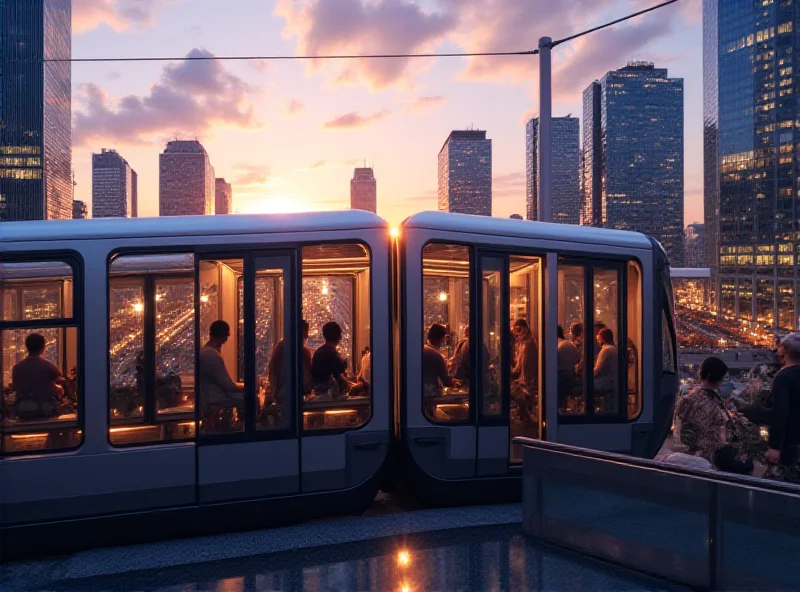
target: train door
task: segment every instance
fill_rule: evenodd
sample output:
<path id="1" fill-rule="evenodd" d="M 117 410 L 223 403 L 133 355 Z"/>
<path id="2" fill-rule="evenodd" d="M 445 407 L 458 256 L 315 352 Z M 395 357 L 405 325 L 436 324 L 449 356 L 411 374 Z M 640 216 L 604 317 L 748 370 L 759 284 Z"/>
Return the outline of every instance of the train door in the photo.
<path id="1" fill-rule="evenodd" d="M 195 296 L 198 348 L 197 376 L 199 403 L 197 407 L 198 431 L 197 461 L 200 503 L 288 494 L 299 492 L 299 447 L 295 419 L 296 366 L 294 362 L 297 332 L 294 326 L 294 252 L 275 251 L 262 253 L 201 255 L 197 261 Z"/>

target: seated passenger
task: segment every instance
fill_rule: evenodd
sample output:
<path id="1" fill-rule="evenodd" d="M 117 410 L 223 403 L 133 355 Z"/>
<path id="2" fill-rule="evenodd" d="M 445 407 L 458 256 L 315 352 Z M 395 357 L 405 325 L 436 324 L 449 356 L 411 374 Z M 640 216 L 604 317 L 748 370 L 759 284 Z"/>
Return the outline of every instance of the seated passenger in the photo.
<path id="1" fill-rule="evenodd" d="M 344 376 L 347 367 L 345 362 L 339 354 L 337 347 L 342 338 L 342 331 L 337 322 L 329 322 L 323 326 L 322 332 L 325 342 L 313 354 L 311 366 L 311 379 L 313 387 L 318 394 L 327 393 L 332 386 L 337 387 L 330 392 L 334 397 L 346 393 L 349 389 L 349 384 Z"/>
<path id="2" fill-rule="evenodd" d="M 358 377 L 358 381 L 366 385 L 371 384 L 371 353 L 367 347 L 365 354 L 362 359 L 360 367 L 360 371 Z"/>
<path id="3" fill-rule="evenodd" d="M 577 349 L 579 357 L 579 362 L 576 368 L 576 372 L 580 373 L 582 364 L 584 339 L 583 334 L 583 323 L 577 322 L 572 325 L 570 330 L 571 334 L 571 341 Z"/>
<path id="4" fill-rule="evenodd" d="M 274 347 L 271 353 L 267 369 L 270 388 L 272 395 L 279 404 L 281 402 L 284 389 L 284 360 L 285 342 L 282 338 Z M 312 360 L 312 354 L 309 348 L 305 344 L 308 338 L 309 330 L 309 325 L 306 320 L 302 320 L 301 329 L 302 351 L 302 363 L 304 387 L 303 393 L 310 390 L 310 376 Z"/>
<path id="5" fill-rule="evenodd" d="M 200 351 L 198 377 L 202 404 L 207 414 L 210 410 L 229 409 L 237 408 L 237 414 L 241 417 L 243 410 L 244 399 L 243 395 L 244 385 L 233 381 L 228 372 L 221 354 L 221 348 L 227 341 L 230 335 L 230 328 L 227 322 L 218 319 L 212 323 L 209 329 L 209 339 Z"/>
<path id="6" fill-rule="evenodd" d="M 440 353 L 439 349 L 444 341 L 447 331 L 443 324 L 433 323 L 427 333 L 427 342 L 423 348 L 422 370 L 423 380 L 423 393 L 425 397 L 442 396 L 444 387 L 449 387 L 453 385 L 453 381 L 447 371 L 447 365 L 444 356 Z"/>
<path id="7" fill-rule="evenodd" d="M 602 393 L 607 393 L 611 394 L 616 393 L 616 387 L 618 376 L 618 368 L 619 356 L 617 347 L 614 343 L 614 338 L 612 330 L 607 328 L 601 328 L 597 334 L 596 341 L 599 351 L 593 372 L 595 389 Z"/>
<path id="8" fill-rule="evenodd" d="M 463 383 L 468 383 L 470 376 L 470 358 L 469 335 L 469 326 L 467 325 L 464 330 L 464 338 L 457 342 L 453 355 L 448 362 L 448 373 L 455 378 Z"/>
<path id="9" fill-rule="evenodd" d="M 516 360 L 511 372 L 511 378 L 516 381 L 518 387 L 528 394 L 536 393 L 538 389 L 538 347 L 535 339 L 530 330 L 528 323 L 523 319 L 517 319 L 513 326 L 513 333 L 517 343 Z"/>
<path id="10" fill-rule="evenodd" d="M 560 325 L 557 326 L 557 337 L 558 341 L 557 352 L 558 384 L 559 397 L 565 397 L 573 394 L 575 389 L 576 369 L 580 362 L 580 355 L 577 347 L 573 342 L 566 340 L 563 327 Z"/>
<path id="11" fill-rule="evenodd" d="M 52 418 L 60 415 L 61 407 L 60 401 L 63 393 L 63 386 L 66 382 L 59 368 L 54 364 L 43 357 L 46 346 L 46 338 L 39 333 L 30 333 L 24 341 L 28 356 L 13 366 L 12 371 L 11 385 L 16 392 L 16 404 L 18 417 L 23 420 Z"/>

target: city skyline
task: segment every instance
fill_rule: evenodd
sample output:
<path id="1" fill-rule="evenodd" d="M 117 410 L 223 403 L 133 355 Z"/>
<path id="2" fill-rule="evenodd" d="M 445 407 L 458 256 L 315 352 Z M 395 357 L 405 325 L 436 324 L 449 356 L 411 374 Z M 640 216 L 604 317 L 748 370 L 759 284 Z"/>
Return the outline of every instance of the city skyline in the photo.
<path id="1" fill-rule="evenodd" d="M 551 168 L 552 198 L 552 221 L 558 223 L 579 224 L 581 208 L 580 183 L 580 127 L 578 117 L 552 117 L 551 130 L 552 157 Z M 533 118 L 526 123 L 526 211 L 528 220 L 538 220 L 539 171 L 538 167 L 539 141 L 539 118 Z"/>
<path id="2" fill-rule="evenodd" d="M 215 206 L 214 211 L 215 215 L 226 215 L 232 213 L 233 196 L 231 183 L 228 183 L 224 177 L 215 179 Z"/>
<path id="3" fill-rule="evenodd" d="M 355 168 L 350 184 L 350 208 L 368 211 L 375 213 L 377 212 L 377 182 L 375 178 L 373 168 L 364 166 Z"/>
<path id="4" fill-rule="evenodd" d="M 159 216 L 212 215 L 215 211 L 215 192 L 216 186 L 215 173 L 208 154 L 202 144 L 196 140 L 174 140 L 169 142 L 164 150 L 159 156 Z"/>
<path id="5" fill-rule="evenodd" d="M 492 216 L 493 211 L 492 188 L 492 140 L 488 138 L 486 130 L 454 130 L 449 134 L 438 155 L 438 210 L 442 211 L 465 214 Z"/>
<path id="6" fill-rule="evenodd" d="M 131 168 L 129 164 L 116 150 L 103 148 L 100 153 L 92 155 L 92 218 L 115 217 L 137 217 L 138 185 L 137 173 Z"/>
<path id="7" fill-rule="evenodd" d="M 381 198 L 377 212 L 395 225 L 415 211 L 436 210 L 437 163 L 432 159 L 448 131 L 473 125 L 490 131 L 494 152 L 493 189 L 494 215 L 506 217 L 525 208 L 524 123 L 537 113 L 537 57 L 350 63 L 269 62 L 73 64 L 76 197 L 90 202 L 90 154 L 105 145 L 117 148 L 139 174 L 140 217 L 158 213 L 158 154 L 168 138 L 198 138 L 209 152 L 216 171 L 234 185 L 234 210 L 252 212 L 347 208 L 351 170 L 367 156 L 380 170 Z M 409 6 L 409 25 L 419 25 L 426 33 L 415 39 L 405 28 L 397 42 L 405 48 L 441 51 L 450 44 L 466 51 L 491 46 L 530 45 L 541 35 L 559 36 L 631 11 L 627 1 L 613 7 L 512 7 L 493 22 L 479 22 L 461 6 L 389 1 L 386 8 L 371 13 L 358 1 L 349 9 L 355 32 L 346 42 L 332 35 L 338 26 L 314 2 L 242 2 L 236 11 L 223 11 L 217 2 L 198 0 L 151 4 L 144 19 L 134 20 L 120 11 L 101 12 L 76 2 L 74 56 L 198 55 L 295 54 L 318 48 L 330 52 L 387 50 L 384 40 L 366 36 L 369 30 L 392 31 L 388 5 Z M 687 189 L 694 183 L 694 212 L 687 208 L 687 222 L 702 218 L 700 148 L 691 146 L 691 133 L 699 147 L 701 128 L 700 64 L 695 55 L 701 46 L 700 9 L 686 3 L 596 34 L 554 54 L 554 107 L 559 114 L 581 113 L 581 91 L 592 79 L 635 58 L 656 58 L 674 74 L 693 81 L 687 116 L 687 151 L 698 150 L 687 173 Z M 487 33 L 482 39 L 462 35 L 473 28 Z M 591 59 L 600 47 L 614 47 Z"/>

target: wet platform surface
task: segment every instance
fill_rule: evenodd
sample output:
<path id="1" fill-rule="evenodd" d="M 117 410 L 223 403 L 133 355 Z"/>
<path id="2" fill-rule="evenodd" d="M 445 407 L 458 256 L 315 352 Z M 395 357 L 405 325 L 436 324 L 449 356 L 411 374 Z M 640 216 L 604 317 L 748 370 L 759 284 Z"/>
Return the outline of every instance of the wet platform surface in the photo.
<path id="1" fill-rule="evenodd" d="M 336 520 L 254 532 L 92 551 L 69 557 L 8 565 L 3 590 L 46 590 L 78 592 L 88 590 L 170 592 L 201 590 L 227 592 L 278 590 L 297 591 L 395 590 L 403 592 L 430 590 L 656 590 L 679 589 L 665 583 L 547 546 L 522 534 L 519 505 L 394 512 L 376 516 Z"/>

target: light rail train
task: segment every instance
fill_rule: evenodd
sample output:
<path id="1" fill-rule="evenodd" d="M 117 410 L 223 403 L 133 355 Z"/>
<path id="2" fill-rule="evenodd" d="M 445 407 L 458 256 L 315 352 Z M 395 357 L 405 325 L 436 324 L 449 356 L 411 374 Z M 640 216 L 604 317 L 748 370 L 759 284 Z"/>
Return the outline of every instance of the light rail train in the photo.
<path id="1" fill-rule="evenodd" d="M 656 241 L 632 232 L 426 212 L 407 219 L 395 234 L 381 218 L 363 211 L 269 216 L 243 216 L 24 222 L 3 225 L 0 275 L 3 400 L 0 446 L 0 523 L 3 560 L 97 546 L 261 527 L 326 515 L 361 512 L 381 489 L 405 488 L 432 504 L 511 499 L 520 495 L 521 452 L 511 441 L 517 435 L 646 457 L 655 456 L 669 430 L 677 389 L 674 311 L 667 258 Z"/>

